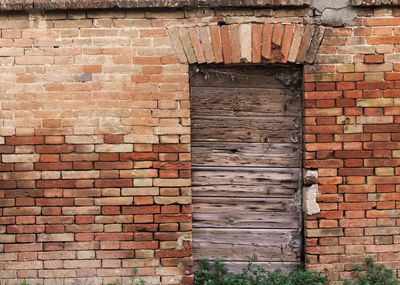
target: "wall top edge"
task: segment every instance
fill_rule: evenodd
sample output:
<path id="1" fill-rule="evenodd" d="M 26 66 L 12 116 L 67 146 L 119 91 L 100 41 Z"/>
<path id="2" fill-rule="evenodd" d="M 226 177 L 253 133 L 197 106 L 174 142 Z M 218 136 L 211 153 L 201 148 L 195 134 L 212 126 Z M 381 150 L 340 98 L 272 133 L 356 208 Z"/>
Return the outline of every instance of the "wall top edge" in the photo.
<path id="1" fill-rule="evenodd" d="M 225 7 L 269 7 L 292 6 L 308 6 L 312 0 L 0 0 L 0 11 L 54 10 L 87 9 L 138 8 L 187 8 L 208 7 L 212 8 Z"/>
<path id="2" fill-rule="evenodd" d="M 392 6 L 400 5 L 400 0 L 352 0 L 352 5 L 355 6 L 387 6 L 394 5 Z"/>

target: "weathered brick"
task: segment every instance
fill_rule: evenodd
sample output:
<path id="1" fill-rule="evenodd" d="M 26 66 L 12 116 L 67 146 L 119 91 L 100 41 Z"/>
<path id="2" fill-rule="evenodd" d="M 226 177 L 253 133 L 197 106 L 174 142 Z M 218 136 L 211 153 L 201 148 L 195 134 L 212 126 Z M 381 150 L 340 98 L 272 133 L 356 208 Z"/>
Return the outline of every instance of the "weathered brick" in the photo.
<path id="1" fill-rule="evenodd" d="M 133 150 L 133 145 L 131 144 L 102 144 L 100 145 L 96 145 L 95 147 L 95 151 L 98 152 L 132 152 Z"/>
<path id="2" fill-rule="evenodd" d="M 61 234 L 39 234 L 38 237 L 38 242 L 47 242 L 62 241 L 60 242 L 73 241 L 74 239 L 74 235 L 70 233 L 63 233 Z"/>

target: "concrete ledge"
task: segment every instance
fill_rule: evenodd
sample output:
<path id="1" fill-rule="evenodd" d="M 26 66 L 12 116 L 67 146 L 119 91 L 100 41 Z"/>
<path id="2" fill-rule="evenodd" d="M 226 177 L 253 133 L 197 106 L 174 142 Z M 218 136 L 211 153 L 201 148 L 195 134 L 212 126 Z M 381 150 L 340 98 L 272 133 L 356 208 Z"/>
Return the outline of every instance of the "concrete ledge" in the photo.
<path id="1" fill-rule="evenodd" d="M 215 8 L 220 7 L 263 7 L 286 6 L 304 6 L 310 4 L 310 0 L 226 0 L 0 0 L 0 11 L 39 10 L 55 10 L 78 9 L 100 9 L 123 8 L 164 8 L 207 7 L 211 7 Z"/>

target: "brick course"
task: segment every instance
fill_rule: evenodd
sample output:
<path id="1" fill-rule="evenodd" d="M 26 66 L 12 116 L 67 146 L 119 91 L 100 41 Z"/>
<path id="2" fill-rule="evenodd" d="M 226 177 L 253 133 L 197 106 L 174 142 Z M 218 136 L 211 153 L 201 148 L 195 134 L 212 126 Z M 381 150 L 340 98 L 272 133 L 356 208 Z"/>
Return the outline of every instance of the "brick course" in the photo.
<path id="1" fill-rule="evenodd" d="M 305 249 L 307 266 L 312 269 L 329 271 L 332 281 L 349 277 L 351 266 L 369 256 L 393 269 L 400 270 L 397 255 L 400 250 L 399 212 L 400 156 L 399 30 L 397 26 L 399 11 L 395 9 L 360 9 L 352 26 L 322 29 L 307 9 L 231 9 L 146 10 L 84 10 L 1 14 L 0 63 L 1 96 L 0 135 L 1 174 L 0 187 L 0 275 L 10 282 L 21 279 L 42 283 L 44 279 L 64 278 L 66 282 L 90 280 L 97 284 L 110 282 L 120 278 L 126 283 L 135 267 L 149 284 L 190 284 L 192 276 L 191 229 L 189 77 L 187 63 L 304 63 L 304 168 L 318 170 L 320 214 L 305 217 Z"/>

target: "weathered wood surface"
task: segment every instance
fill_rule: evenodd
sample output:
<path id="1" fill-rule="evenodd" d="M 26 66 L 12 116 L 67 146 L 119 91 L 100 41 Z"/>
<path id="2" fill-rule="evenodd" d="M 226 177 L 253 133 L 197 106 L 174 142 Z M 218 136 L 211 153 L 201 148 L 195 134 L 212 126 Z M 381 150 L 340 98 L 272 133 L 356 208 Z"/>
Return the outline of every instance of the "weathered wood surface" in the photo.
<path id="1" fill-rule="evenodd" d="M 276 261 L 297 261 L 297 248 L 291 242 L 296 234 L 295 230 L 285 230 L 287 231 L 277 230 L 253 229 L 244 231 L 235 229 L 194 229 L 193 234 L 199 237 L 193 244 L 194 255 L 199 258 L 221 258 L 227 261 L 245 261 L 252 257 L 256 262 L 265 260 Z"/>
<path id="2" fill-rule="evenodd" d="M 192 147 L 193 165 L 220 166 L 240 166 L 263 167 L 279 167 L 283 168 L 292 167 L 300 167 L 300 152 L 298 144 L 288 143 L 241 143 L 219 142 L 193 142 Z"/>
<path id="3" fill-rule="evenodd" d="M 192 87 L 191 92 L 192 96 L 196 98 L 191 104 L 192 112 L 192 117 L 211 116 L 244 117 L 248 116 L 253 117 L 278 116 L 291 116 L 298 117 L 301 111 L 301 107 L 298 103 L 299 99 L 298 95 L 294 92 L 290 92 L 286 89 L 247 88 L 238 88 Z"/>
<path id="4" fill-rule="evenodd" d="M 300 174 L 300 170 L 295 168 L 272 168 L 264 169 L 222 168 L 215 168 L 193 167 L 192 176 L 192 191 L 194 197 L 247 197 L 252 198 L 293 197 L 298 189 L 298 183 Z"/>
<path id="5" fill-rule="evenodd" d="M 257 143 L 263 142 L 278 143 L 285 143 L 298 142 L 300 139 L 299 134 L 299 130 L 301 122 L 297 117 L 254 117 L 222 118 L 217 116 L 209 117 L 192 117 L 192 142 L 203 141 L 236 142 Z"/>
<path id="6" fill-rule="evenodd" d="M 299 261 L 301 253 L 301 222 L 298 201 L 298 192 L 301 176 L 301 103 L 300 92 L 293 87 L 291 82 L 296 82 L 293 74 L 279 67 L 264 68 L 260 67 L 241 68 L 237 67 L 220 68 L 214 67 L 201 67 L 199 73 L 192 67 L 191 74 L 192 165 L 193 220 L 194 260 L 205 258 L 224 258 L 231 269 L 238 271 L 245 265 L 249 257 L 255 258 L 257 263 L 265 267 L 283 266 L 290 269 Z M 288 78 L 286 86 L 282 82 L 283 77 Z"/>
<path id="7" fill-rule="evenodd" d="M 295 200 L 292 197 L 288 198 L 237 198 L 215 197 L 211 199 L 207 197 L 195 197 L 193 200 L 193 226 L 200 228 L 239 228 L 244 229 L 287 228 L 298 228 L 299 222 L 297 218 L 298 214 L 296 210 Z"/>
<path id="8" fill-rule="evenodd" d="M 218 66 L 205 68 L 202 66 L 199 68 L 194 66 L 191 70 L 191 74 L 190 83 L 191 87 L 216 87 L 239 88 L 255 88 L 278 89 L 287 89 L 278 78 L 280 73 L 284 73 L 288 71 L 287 67 L 274 66 L 270 65 L 271 66 L 254 66 L 250 67 L 236 66 L 230 66 L 232 67 L 225 66 L 222 68 Z"/>

